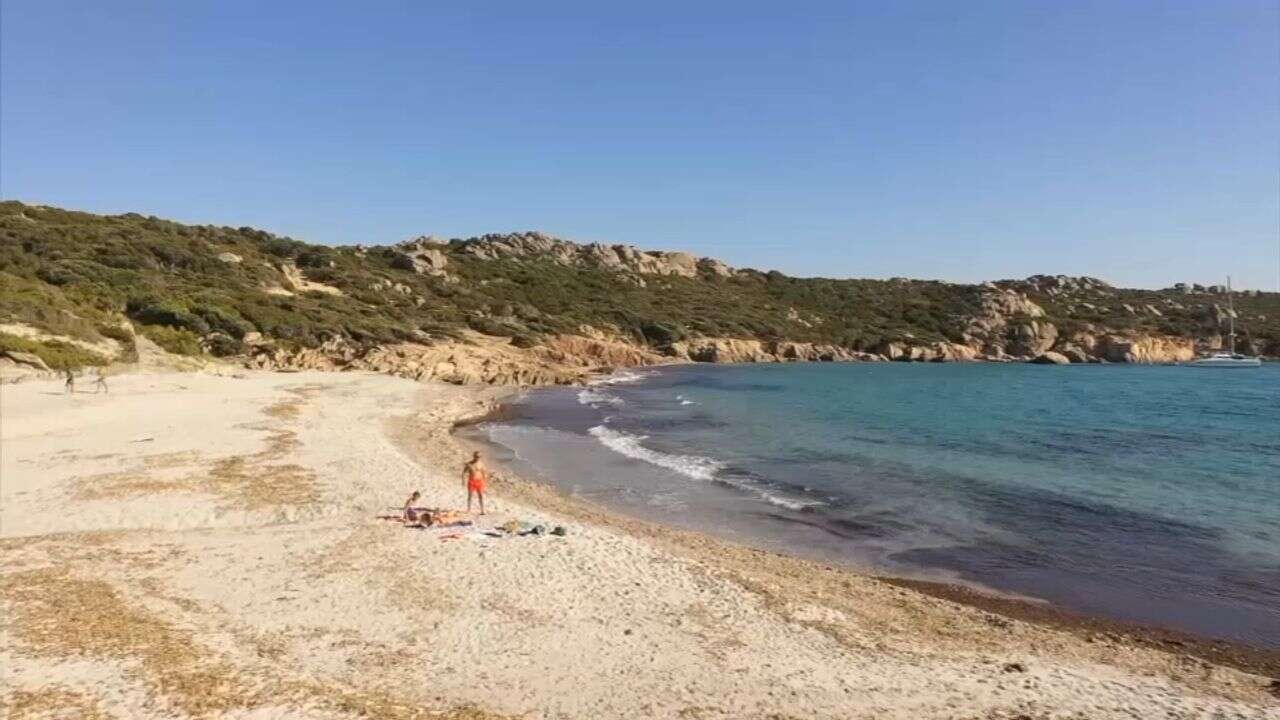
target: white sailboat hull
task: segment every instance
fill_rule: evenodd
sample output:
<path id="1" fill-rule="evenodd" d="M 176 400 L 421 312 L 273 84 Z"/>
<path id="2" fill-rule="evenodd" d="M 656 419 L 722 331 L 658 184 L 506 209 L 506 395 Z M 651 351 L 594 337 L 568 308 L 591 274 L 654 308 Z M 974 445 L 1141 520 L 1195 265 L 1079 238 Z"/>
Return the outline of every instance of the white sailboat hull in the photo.
<path id="1" fill-rule="evenodd" d="M 1243 357 L 1221 356 L 1213 356 L 1211 357 L 1203 358 L 1187 363 L 1191 367 L 1214 368 L 1257 368 L 1261 366 L 1261 362 L 1260 358 Z"/>

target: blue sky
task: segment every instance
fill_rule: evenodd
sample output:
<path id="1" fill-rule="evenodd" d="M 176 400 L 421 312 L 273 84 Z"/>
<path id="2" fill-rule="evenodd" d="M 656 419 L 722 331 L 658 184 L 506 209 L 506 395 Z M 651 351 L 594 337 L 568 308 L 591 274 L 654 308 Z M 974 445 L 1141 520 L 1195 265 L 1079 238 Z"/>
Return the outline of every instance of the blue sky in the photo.
<path id="1" fill-rule="evenodd" d="M 569 238 L 685 250 L 798 275 L 935 278 L 970 281 L 1050 273 L 1089 274 L 1120 284 L 1160 288 L 1178 281 L 1216 282 L 1231 273 L 1239 286 L 1280 289 L 1280 5 L 1276 2 L 1099 2 L 499 3 L 77 2 L 6 0 L 0 10 L 0 195 L 98 212 L 136 211 L 185 221 L 254 226 L 318 243 L 381 243 L 430 232 L 447 237 L 536 228 Z"/>

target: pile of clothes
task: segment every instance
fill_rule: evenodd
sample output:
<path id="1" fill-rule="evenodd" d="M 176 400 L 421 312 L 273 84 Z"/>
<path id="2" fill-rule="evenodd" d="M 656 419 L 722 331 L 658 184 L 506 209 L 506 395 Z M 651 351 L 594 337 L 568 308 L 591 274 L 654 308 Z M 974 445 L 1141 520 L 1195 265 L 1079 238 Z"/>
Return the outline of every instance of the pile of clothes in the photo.
<path id="1" fill-rule="evenodd" d="M 515 520 L 511 520 L 496 529 L 509 535 L 522 536 L 541 536 L 547 534 L 558 536 L 564 536 L 568 533 L 563 526 L 556 526 L 548 531 L 545 525 L 528 523 Z"/>

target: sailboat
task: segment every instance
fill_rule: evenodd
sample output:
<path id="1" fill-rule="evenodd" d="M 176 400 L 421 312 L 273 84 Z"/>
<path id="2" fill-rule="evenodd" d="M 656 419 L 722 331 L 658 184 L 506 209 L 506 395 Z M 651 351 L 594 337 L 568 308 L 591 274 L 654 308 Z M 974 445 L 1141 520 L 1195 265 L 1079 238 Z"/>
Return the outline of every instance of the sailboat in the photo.
<path id="1" fill-rule="evenodd" d="M 1227 295 L 1229 310 L 1229 346 L 1226 352 L 1218 352 L 1206 357 L 1200 358 L 1188 364 L 1193 367 L 1228 368 L 1256 368 L 1261 366 L 1261 360 L 1256 357 L 1250 357 L 1237 353 L 1235 349 L 1235 340 L 1236 334 L 1234 328 L 1235 313 L 1233 304 L 1230 277 L 1227 277 Z"/>

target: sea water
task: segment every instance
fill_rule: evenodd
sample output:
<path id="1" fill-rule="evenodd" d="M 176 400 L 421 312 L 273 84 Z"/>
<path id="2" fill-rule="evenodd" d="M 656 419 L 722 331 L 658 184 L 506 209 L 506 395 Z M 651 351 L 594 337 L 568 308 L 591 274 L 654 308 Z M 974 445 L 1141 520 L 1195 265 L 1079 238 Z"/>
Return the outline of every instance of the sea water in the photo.
<path id="1" fill-rule="evenodd" d="M 1269 646 L 1280 646 L 1280 364 L 1251 370 L 1110 365 L 1046 366 L 1011 364 L 866 364 L 687 366 L 624 373 L 588 387 L 531 392 L 518 402 L 517 419 L 480 428 L 534 476 L 624 512 L 761 546 L 900 575 L 955 580 L 1054 602 L 1069 609 Z"/>

